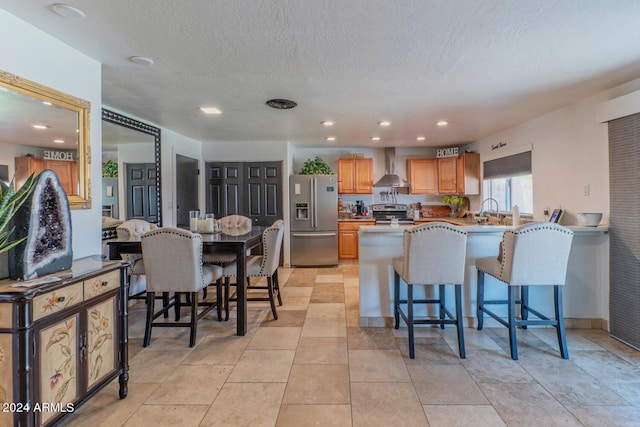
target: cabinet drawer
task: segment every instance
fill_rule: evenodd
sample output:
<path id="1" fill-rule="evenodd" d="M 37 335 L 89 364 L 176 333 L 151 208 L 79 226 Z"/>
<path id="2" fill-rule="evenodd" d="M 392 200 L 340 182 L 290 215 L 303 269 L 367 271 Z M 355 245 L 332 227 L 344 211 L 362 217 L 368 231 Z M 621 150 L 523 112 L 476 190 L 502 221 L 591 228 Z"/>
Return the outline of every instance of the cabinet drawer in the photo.
<path id="1" fill-rule="evenodd" d="M 364 226 L 375 225 L 375 221 L 369 221 L 357 220 L 359 221 L 347 222 L 343 221 L 338 223 L 338 228 L 340 231 L 345 230 L 359 230 L 360 226 Z"/>
<path id="2" fill-rule="evenodd" d="M 120 286 L 120 270 L 116 270 L 111 272 L 85 280 L 84 283 L 84 289 L 85 301 L 95 297 L 110 291 Z"/>
<path id="3" fill-rule="evenodd" d="M 82 283 L 76 283 L 38 296 L 33 299 L 33 320 L 35 321 L 53 313 L 58 312 L 66 308 L 79 303 L 83 301 L 82 294 Z"/>

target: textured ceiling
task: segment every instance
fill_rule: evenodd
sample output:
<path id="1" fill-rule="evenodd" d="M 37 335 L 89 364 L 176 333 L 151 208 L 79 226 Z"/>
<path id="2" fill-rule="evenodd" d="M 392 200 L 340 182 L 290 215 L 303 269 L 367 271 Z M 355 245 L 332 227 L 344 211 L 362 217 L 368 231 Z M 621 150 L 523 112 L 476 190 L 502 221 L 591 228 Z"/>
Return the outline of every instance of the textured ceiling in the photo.
<path id="1" fill-rule="evenodd" d="M 283 141 L 306 145 L 377 146 L 446 146 L 474 141 L 640 76 L 640 1 L 564 0 L 404 0 L 186 0 L 73 0 L 69 3 L 87 13 L 84 20 L 65 19 L 50 11 L 51 0 L 0 0 L 0 7 L 103 63 L 103 104 L 204 142 Z M 264 104 L 269 98 L 287 98 L 297 101 L 299 107 L 287 111 L 271 109 Z M 149 56 L 156 62 L 152 67 L 142 67 L 126 60 L 133 55 Z M 204 116 L 197 108 L 204 104 L 217 106 L 223 113 L 219 116 Z M 337 124 L 330 130 L 320 125 L 321 120 L 334 120 Z M 384 119 L 392 120 L 392 126 L 383 130 L 376 123 Z M 439 129 L 434 123 L 443 118 L 451 124 Z M 334 143 L 324 141 L 329 134 L 338 137 Z M 378 143 L 369 141 L 374 134 L 383 137 Z M 425 135 L 427 141 L 415 141 L 417 135 Z"/>

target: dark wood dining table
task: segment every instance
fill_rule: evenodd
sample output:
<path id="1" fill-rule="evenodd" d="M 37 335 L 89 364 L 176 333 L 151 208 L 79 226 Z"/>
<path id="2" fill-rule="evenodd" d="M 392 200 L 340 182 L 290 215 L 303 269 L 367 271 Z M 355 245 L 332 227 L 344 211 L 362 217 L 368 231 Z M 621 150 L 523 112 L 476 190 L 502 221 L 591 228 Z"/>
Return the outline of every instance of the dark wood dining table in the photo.
<path id="1" fill-rule="evenodd" d="M 238 229 L 223 229 L 221 232 L 209 234 L 202 234 L 203 246 L 203 251 L 208 252 L 232 252 L 236 254 L 237 258 L 237 335 L 242 336 L 246 335 L 247 329 L 247 300 L 246 259 L 246 254 L 248 250 L 260 244 L 263 234 L 267 227 L 263 226 L 253 226 L 250 231 L 241 233 Z M 133 253 L 142 254 L 142 245 L 139 237 L 125 240 L 117 239 L 107 241 L 109 259 L 114 260 L 121 259 L 121 254 Z"/>

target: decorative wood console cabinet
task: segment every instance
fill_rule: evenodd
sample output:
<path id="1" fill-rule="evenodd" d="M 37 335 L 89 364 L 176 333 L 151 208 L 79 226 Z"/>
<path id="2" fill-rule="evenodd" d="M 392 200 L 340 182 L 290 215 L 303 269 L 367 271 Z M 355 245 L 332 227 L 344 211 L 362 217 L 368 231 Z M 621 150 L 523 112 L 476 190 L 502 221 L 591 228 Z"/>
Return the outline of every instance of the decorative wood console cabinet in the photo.
<path id="1" fill-rule="evenodd" d="M 51 425 L 59 421 L 67 413 L 73 412 L 78 406 L 118 376 L 120 385 L 119 396 L 122 400 L 127 395 L 128 365 L 127 303 L 128 287 L 124 263 L 111 261 L 103 262 L 97 257 L 89 257 L 74 261 L 71 269 L 45 277 L 49 282 L 32 287 L 12 287 L 20 282 L 0 279 L 0 416 L 0 426 L 32 426 Z"/>

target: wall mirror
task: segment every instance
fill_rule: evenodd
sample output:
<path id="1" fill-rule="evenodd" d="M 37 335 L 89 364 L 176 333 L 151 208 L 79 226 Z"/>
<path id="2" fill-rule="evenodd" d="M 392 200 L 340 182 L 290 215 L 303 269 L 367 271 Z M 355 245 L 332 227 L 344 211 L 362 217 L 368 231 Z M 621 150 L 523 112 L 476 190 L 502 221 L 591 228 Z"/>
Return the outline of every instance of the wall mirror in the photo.
<path id="1" fill-rule="evenodd" d="M 118 219 L 142 219 L 162 226 L 161 205 L 161 129 L 115 112 L 102 108 L 102 160 L 103 164 L 102 193 L 102 215 Z M 117 174 L 110 173 L 110 169 L 103 167 L 108 160 L 117 164 Z"/>
<path id="2" fill-rule="evenodd" d="M 60 182 L 67 194 L 71 209 L 91 209 L 90 153 L 89 130 L 90 103 L 0 70 L 0 160 L 0 165 L 7 166 L 9 179 L 15 175 L 16 182 L 19 186 L 32 172 L 36 175 L 44 169 L 50 169 L 57 173 Z"/>

